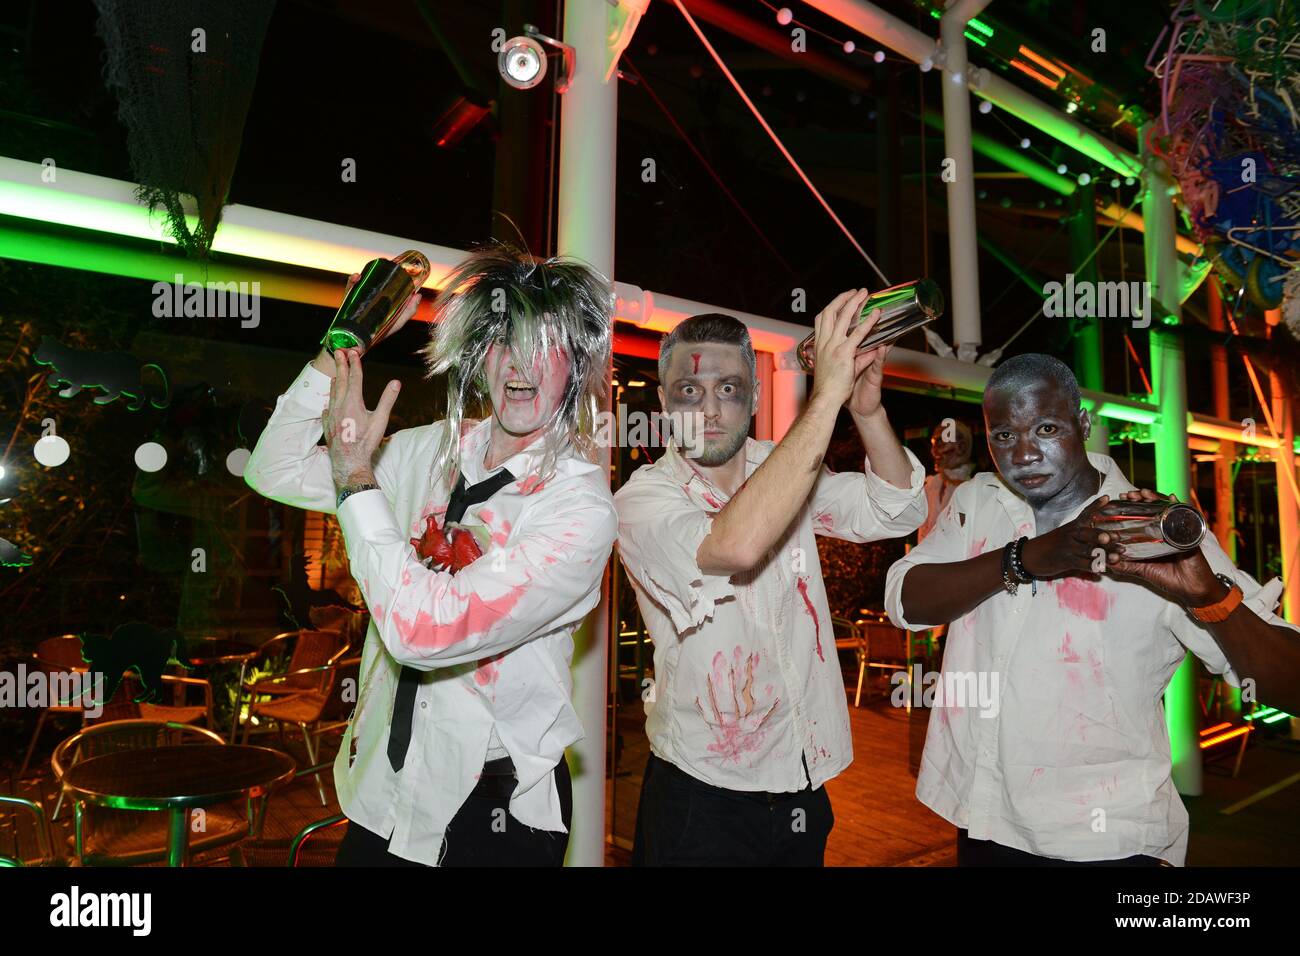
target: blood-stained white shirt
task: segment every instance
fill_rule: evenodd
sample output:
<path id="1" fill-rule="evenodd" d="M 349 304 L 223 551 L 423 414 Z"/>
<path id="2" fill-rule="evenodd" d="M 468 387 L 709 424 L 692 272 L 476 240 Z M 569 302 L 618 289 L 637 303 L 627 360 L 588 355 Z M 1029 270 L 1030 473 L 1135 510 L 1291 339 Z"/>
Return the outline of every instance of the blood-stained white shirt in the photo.
<path id="1" fill-rule="evenodd" d="M 810 496 L 785 535 L 754 570 L 733 575 L 705 573 L 697 566 L 697 549 L 728 498 L 672 446 L 654 464 L 640 467 L 614 496 L 619 516 L 619 555 L 633 582 L 643 619 L 654 644 L 654 684 L 646 702 L 647 732 L 653 753 L 702 781 L 731 790 L 785 792 L 820 786 L 851 764 L 852 748 L 846 694 L 814 535 L 821 534 L 861 543 L 909 534 L 925 519 L 924 469 L 909 450 L 912 472 L 908 489 L 896 487 L 871 472 L 834 473 L 823 467 Z M 770 454 L 775 444 L 748 439 L 744 447 L 746 480 Z"/>
<path id="2" fill-rule="evenodd" d="M 569 453 L 548 482 L 539 480 L 540 442 L 502 463 L 518 479 L 467 511 L 461 523 L 485 525 L 492 539 L 481 558 L 455 574 L 427 570 L 409 541 L 422 535 L 425 515 L 443 516 L 452 490 L 433 470 L 434 456 L 445 422 L 397 431 L 382 444 L 374 469 L 379 489 L 354 493 L 337 512 L 352 570 L 372 615 L 363 653 L 357 702 L 334 766 L 340 806 L 349 819 L 390 841 L 389 851 L 405 859 L 436 866 L 447 825 L 475 786 L 492 742 L 499 741 L 514 762 L 518 783 L 508 809 L 519 825 L 564 832 L 553 769 L 583 732 L 571 702 L 573 633 L 599 600 L 601 581 L 618 525 L 604 469 Z M 308 365 L 280 399 L 245 469 L 246 482 L 265 497 L 306 509 L 335 514 L 336 492 L 319 419 L 328 402 L 331 379 Z M 402 771 L 394 774 L 386 750 L 401 665 L 427 672 L 418 687 L 409 748 Z M 492 475 L 484 468 L 491 418 L 462 431 L 465 480 L 471 485 Z"/>
<path id="3" fill-rule="evenodd" d="M 935 694 L 916 792 L 921 802 L 972 836 L 1047 857 L 1079 861 L 1117 859 L 1143 853 L 1182 866 L 1186 852 L 1189 819 L 1171 777 L 1171 748 L 1160 697 L 1189 650 L 1235 687 L 1240 684 L 1211 633 L 1183 608 L 1140 584 L 1102 574 L 1095 581 L 1078 575 L 1021 587 L 1014 597 L 1003 589 L 949 625 L 940 680 L 927 686 Z M 994 473 L 982 472 L 958 488 L 930 535 L 889 569 L 885 604 L 895 624 L 914 631 L 925 627 L 905 620 L 901 599 L 904 576 L 917 564 L 961 561 L 1002 548 L 1015 537 L 1037 535 L 1033 509 Z M 1262 587 L 1248 574 L 1236 568 L 1211 534 L 1200 547 L 1214 570 L 1232 577 L 1245 593 L 1245 604 L 1267 622 L 1292 627 L 1273 613 L 1282 589 L 1279 580 Z M 1069 521 L 1103 493 L 1115 498 L 1134 488 L 1110 457 L 1089 452 L 1088 459 L 1103 476 L 1098 494 L 1076 508 Z M 982 706 L 971 693 L 981 683 L 993 690 L 993 707 Z"/>

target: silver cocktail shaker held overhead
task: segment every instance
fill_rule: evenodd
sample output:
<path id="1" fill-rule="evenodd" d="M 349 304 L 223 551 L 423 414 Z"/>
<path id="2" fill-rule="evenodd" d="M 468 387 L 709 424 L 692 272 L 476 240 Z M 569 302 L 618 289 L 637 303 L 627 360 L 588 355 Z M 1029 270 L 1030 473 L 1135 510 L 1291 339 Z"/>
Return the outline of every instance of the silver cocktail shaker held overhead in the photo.
<path id="1" fill-rule="evenodd" d="M 1206 533 L 1207 524 L 1202 514 L 1190 504 L 1167 501 L 1138 501 L 1116 500 L 1109 503 L 1097 512 L 1093 520 L 1095 526 L 1113 536 L 1124 548 L 1123 558 L 1141 561 L 1164 557 L 1197 549 Z"/>
<path id="2" fill-rule="evenodd" d="M 363 353 L 384 336 L 399 316 L 403 308 L 425 283 L 431 271 L 430 262 L 421 252 L 411 250 L 391 259 L 378 258 L 370 261 L 363 267 L 358 280 L 349 290 L 321 343 L 332 353 L 339 348 L 359 348 Z"/>
<path id="3" fill-rule="evenodd" d="M 857 319 L 859 323 L 867 320 L 875 309 L 881 309 L 881 318 L 859 346 L 859 351 L 867 350 L 892 341 L 909 332 L 932 322 L 943 314 L 945 303 L 943 293 L 932 279 L 923 278 L 872 293 L 864 303 Z M 804 338 L 796 348 L 796 358 L 805 372 L 813 373 L 815 361 L 815 332 Z"/>

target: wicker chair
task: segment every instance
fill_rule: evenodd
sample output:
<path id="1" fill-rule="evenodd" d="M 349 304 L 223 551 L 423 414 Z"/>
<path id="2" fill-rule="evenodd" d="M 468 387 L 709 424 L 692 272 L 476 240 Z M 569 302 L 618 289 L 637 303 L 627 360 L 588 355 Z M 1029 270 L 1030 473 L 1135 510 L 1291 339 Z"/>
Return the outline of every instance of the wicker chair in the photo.
<path id="1" fill-rule="evenodd" d="M 291 840 L 249 840 L 234 849 L 231 854 L 231 865 L 246 867 L 329 867 L 333 865 L 348 822 L 346 817 L 340 813 L 308 824 Z"/>
<path id="2" fill-rule="evenodd" d="M 73 803 L 77 821 L 75 834 L 67 839 L 80 865 L 133 865 L 165 860 L 168 852 L 168 813 L 111 809 L 89 805 L 78 800 Z M 80 760 L 107 753 L 172 745 L 224 746 L 226 742 L 215 732 L 181 723 L 140 720 L 122 720 L 88 727 L 64 741 L 55 749 L 50 763 L 57 781 L 62 781 L 66 769 Z M 193 855 L 232 844 L 248 835 L 252 812 L 240 812 L 230 805 L 217 805 L 205 811 L 206 832 L 191 835 L 189 850 Z"/>
<path id="3" fill-rule="evenodd" d="M 331 661 L 323 665 L 265 679 L 262 683 L 270 684 L 275 681 L 293 682 L 300 685 L 302 678 L 309 677 L 317 682 L 312 689 L 251 704 L 249 714 L 278 722 L 296 724 L 301 731 L 309 763 L 315 776 L 318 792 L 323 806 L 329 804 L 319 772 L 329 765 L 319 765 L 319 741 L 323 734 L 347 726 L 347 709 L 340 690 L 350 677 L 355 683 L 360 667 L 360 657 L 354 657 L 340 661 Z M 245 724 L 245 743 L 248 739 L 249 727 Z"/>
<path id="4" fill-rule="evenodd" d="M 48 675 L 69 674 L 84 674 L 89 670 L 82 657 L 81 642 L 77 634 L 66 634 L 60 636 L 48 638 L 39 643 L 33 656 L 34 663 Z M 26 773 L 45 722 L 52 715 L 64 714 L 80 716 L 85 725 L 84 704 L 73 705 L 52 704 L 42 709 L 18 774 L 21 779 Z"/>
<path id="5" fill-rule="evenodd" d="M 49 826 L 43 808 L 35 802 L 16 796 L 0 795 L 0 809 L 10 806 L 15 806 L 33 814 L 37 846 L 40 856 L 33 858 L 21 858 L 0 856 L 0 867 L 35 866 L 49 866 L 60 865 L 66 861 L 53 856 Z"/>

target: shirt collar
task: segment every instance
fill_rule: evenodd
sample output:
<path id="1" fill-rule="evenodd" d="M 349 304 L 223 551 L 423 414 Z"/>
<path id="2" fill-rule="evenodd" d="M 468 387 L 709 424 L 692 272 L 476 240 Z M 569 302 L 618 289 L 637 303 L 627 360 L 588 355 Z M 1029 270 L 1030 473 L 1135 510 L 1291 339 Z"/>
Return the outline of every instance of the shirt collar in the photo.
<path id="1" fill-rule="evenodd" d="M 661 459 L 664 469 L 689 492 L 694 489 L 702 496 L 706 493 L 725 505 L 730 498 L 683 456 L 675 443 L 671 441 Z M 771 451 L 765 445 L 748 436 L 742 450 L 746 460 L 745 475 L 746 481 Z"/>
<path id="2" fill-rule="evenodd" d="M 1080 504 L 1065 520 L 1073 520 L 1093 501 L 1103 495 L 1109 495 L 1113 500 L 1127 491 L 1135 490 L 1135 486 L 1125 476 L 1117 463 L 1109 455 L 1087 452 L 1087 458 L 1102 476 L 1098 492 Z M 997 487 L 997 497 L 1012 516 L 1018 520 L 1032 514 L 1032 509 L 1026 500 L 1009 488 L 995 472 L 994 477 Z"/>
<path id="3" fill-rule="evenodd" d="M 490 471 L 484 466 L 491 435 L 492 419 L 490 415 L 471 427 L 462 440 L 461 451 L 462 467 L 466 474 L 467 481 L 471 484 L 482 480 L 503 468 L 508 468 L 516 480 L 530 474 L 542 457 L 545 436 L 540 437 L 524 449 L 507 459 Z"/>

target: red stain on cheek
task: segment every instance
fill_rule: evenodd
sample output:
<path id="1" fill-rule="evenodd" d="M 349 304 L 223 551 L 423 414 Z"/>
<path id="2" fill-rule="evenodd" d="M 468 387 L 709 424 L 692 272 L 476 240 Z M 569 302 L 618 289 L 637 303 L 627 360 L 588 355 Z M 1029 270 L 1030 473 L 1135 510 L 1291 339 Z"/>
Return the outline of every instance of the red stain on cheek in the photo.
<path id="1" fill-rule="evenodd" d="M 693 373 L 698 373 L 699 369 L 699 364 L 701 356 L 700 353 L 691 353 L 691 357 L 693 361 Z"/>
<path id="2" fill-rule="evenodd" d="M 815 629 L 816 652 L 820 660 L 824 662 L 825 658 L 820 640 L 820 624 L 817 612 L 810 599 L 807 589 L 807 580 L 804 576 L 797 579 L 797 589 L 803 600 L 807 612 L 812 618 Z"/>

